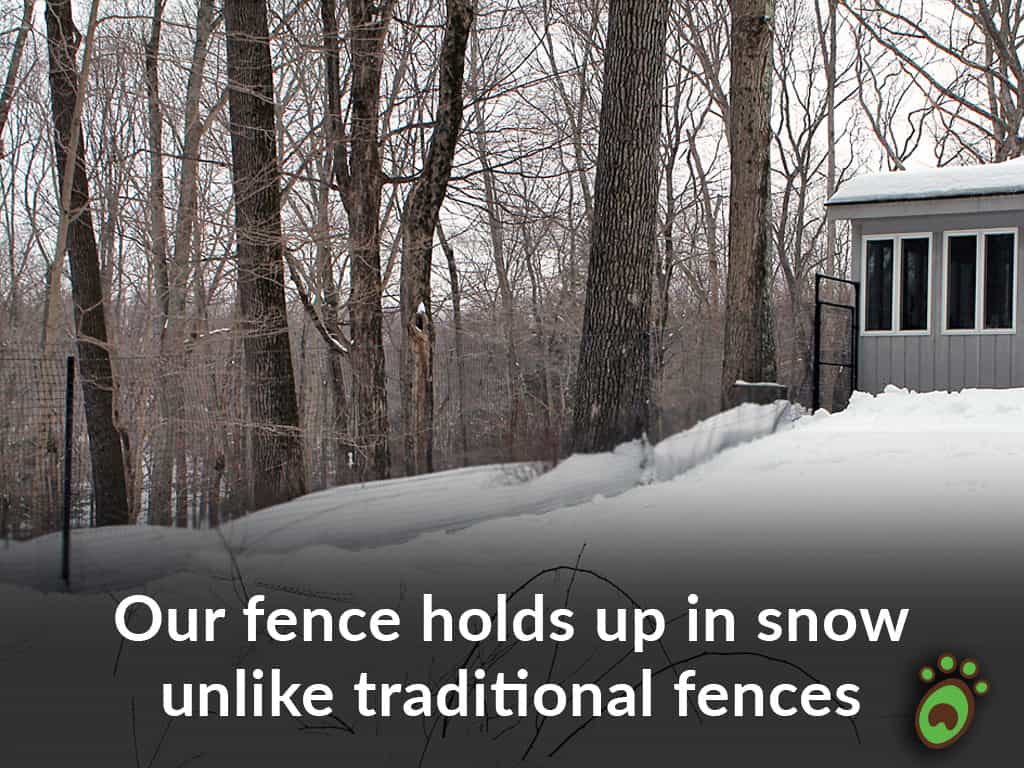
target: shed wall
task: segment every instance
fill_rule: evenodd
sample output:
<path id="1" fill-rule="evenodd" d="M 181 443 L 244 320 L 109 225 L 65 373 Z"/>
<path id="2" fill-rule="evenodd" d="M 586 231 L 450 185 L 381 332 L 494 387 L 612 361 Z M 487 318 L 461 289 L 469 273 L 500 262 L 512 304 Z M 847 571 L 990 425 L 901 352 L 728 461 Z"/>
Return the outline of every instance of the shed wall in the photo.
<path id="1" fill-rule="evenodd" d="M 1024 387 L 1024 286 L 1022 282 L 1022 241 L 1024 237 L 1024 210 L 951 215 L 899 216 L 852 221 L 853 279 L 862 281 L 862 245 L 865 237 L 871 235 L 931 232 L 932 241 L 929 271 L 931 317 L 928 335 L 895 335 L 877 336 L 861 332 L 859 339 L 859 390 L 878 394 L 888 383 L 922 392 L 970 388 L 993 388 Z M 961 230 L 1006 228 L 1017 227 L 1016 249 L 1017 290 L 1015 312 L 1016 333 L 944 334 L 944 232 Z"/>

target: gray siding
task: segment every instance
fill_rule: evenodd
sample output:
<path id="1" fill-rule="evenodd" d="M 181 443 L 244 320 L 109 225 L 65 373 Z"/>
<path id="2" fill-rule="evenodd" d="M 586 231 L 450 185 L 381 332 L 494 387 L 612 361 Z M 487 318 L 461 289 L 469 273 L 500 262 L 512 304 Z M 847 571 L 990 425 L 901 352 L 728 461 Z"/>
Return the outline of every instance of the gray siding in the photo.
<path id="1" fill-rule="evenodd" d="M 888 234 L 931 233 L 930 292 L 930 331 L 928 335 L 861 335 L 859 339 L 859 389 L 876 394 L 890 384 L 921 391 L 1019 387 L 1024 387 L 1024 289 L 1022 278 L 1022 241 L 1024 237 L 1024 210 L 981 213 L 901 216 L 852 221 L 852 249 L 853 279 L 861 281 L 862 242 L 866 236 Z M 1010 228 L 1017 227 L 1017 292 L 1015 314 L 1016 333 L 955 335 L 943 333 L 945 310 L 943 303 L 944 257 L 944 232 L 961 230 Z"/>

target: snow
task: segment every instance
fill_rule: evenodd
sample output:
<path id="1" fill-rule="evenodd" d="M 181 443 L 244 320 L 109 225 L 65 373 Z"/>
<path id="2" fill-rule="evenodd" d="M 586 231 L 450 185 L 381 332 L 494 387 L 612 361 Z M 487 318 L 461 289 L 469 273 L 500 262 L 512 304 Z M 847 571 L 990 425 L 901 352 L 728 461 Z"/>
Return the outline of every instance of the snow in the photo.
<path id="1" fill-rule="evenodd" d="M 711 549 L 724 536 L 734 542 L 801 533 L 796 542 L 826 539 L 850 547 L 885 530 L 884 543 L 941 519 L 943 535 L 958 536 L 961 545 L 980 540 L 982 512 L 992 525 L 1008 527 L 1000 543 L 1022 541 L 1018 505 L 1024 485 L 1019 465 L 1024 454 L 1024 390 L 974 390 L 920 394 L 890 387 L 878 397 L 855 392 L 846 412 L 802 415 L 790 404 L 742 405 L 650 447 L 638 440 L 605 454 L 573 456 L 548 473 L 528 464 L 493 465 L 322 491 L 229 523 L 214 531 L 192 531 L 141 526 L 75 531 L 72 548 L 73 584 L 80 593 L 130 589 L 182 573 L 229 574 L 238 562 L 331 559 L 337 551 L 373 551 L 381 563 L 396 558 L 396 572 L 429 568 L 442 541 L 452 563 L 480 564 L 475 552 L 530 551 L 516 566 L 561 559 L 585 537 L 589 547 L 620 559 L 622 542 L 633 541 L 628 551 L 662 552 L 703 540 Z M 53 535 L 0 548 L 0 582 L 57 591 L 60 536 Z M 991 501 L 968 516 L 980 492 Z M 901 500 L 898 516 L 891 513 L 893 496 Z M 771 526 L 751 525 L 751 520 L 772 520 Z M 821 516 L 825 498 L 830 514 Z"/>
<path id="2" fill-rule="evenodd" d="M 1006 162 L 971 166 L 960 166 L 923 170 L 876 173 L 859 176 L 845 183 L 828 201 L 828 205 L 840 205 L 858 203 L 887 202 L 1001 194 L 1015 194 L 1024 193 L 1024 158 L 1017 158 Z"/>
<path id="3" fill-rule="evenodd" d="M 76 532 L 72 553 L 77 594 L 49 594 L 25 588 L 55 589 L 59 536 L 0 548 L 0 584 L 0 603 L 11 616 L 33 614 L 33 625 L 10 623 L 3 645 L 10 734 L 20 734 L 37 719 L 40 706 L 96 743 L 126 743 L 126 711 L 139 711 L 142 744 L 156 744 L 166 726 L 155 702 L 160 681 L 218 679 L 226 665 L 296 667 L 301 658 L 329 682 L 351 681 L 359 669 L 379 680 L 436 679 L 437 669 L 463 662 L 468 648 L 409 644 L 372 659 L 364 646 L 249 646 L 229 640 L 213 647 L 129 646 L 120 654 L 108 625 L 115 599 L 141 585 L 164 605 L 235 605 L 238 579 L 248 593 L 312 596 L 323 605 L 397 606 L 414 613 L 415 593 L 429 591 L 481 607 L 545 569 L 577 562 L 620 585 L 644 604 L 674 610 L 699 591 L 702 605 L 738 608 L 803 606 L 914 607 L 905 646 L 858 649 L 821 647 L 800 650 L 799 662 L 824 681 L 853 680 L 864 686 L 865 713 L 857 720 L 866 747 L 837 762 L 836 748 L 852 743 L 847 722 L 801 719 L 739 723 L 743 739 L 784 752 L 792 764 L 858 764 L 894 754 L 909 738 L 894 718 L 916 665 L 939 644 L 960 644 L 979 654 L 1010 691 L 1019 665 L 1019 634 L 1009 615 L 1017 613 L 1024 528 L 1019 501 L 1024 493 L 1024 390 L 919 394 L 892 387 L 876 397 L 856 392 L 846 412 L 802 415 L 785 404 L 741 406 L 651 447 L 636 441 L 608 454 L 574 457 L 545 475 L 524 464 L 482 467 L 318 493 L 226 525 L 217 533 L 137 527 Z M 238 723 L 229 746 L 224 722 L 181 721 L 168 738 L 168 765 L 205 750 L 302 755 L 303 764 L 416 764 L 424 747 L 423 722 L 357 722 L 356 734 L 314 740 L 287 722 Z M 618 765 L 633 757 L 646 723 L 597 727 L 571 753 L 586 765 Z M 479 723 L 454 723 L 431 745 L 432 765 L 508 765 L 508 742 L 482 736 L 473 763 L 445 762 L 445 744 L 454 750 L 479 734 Z M 733 737 L 711 725 L 672 718 L 671 731 L 695 759 L 729 749 Z M 572 589 L 573 605 L 610 599 L 608 587 L 591 578 L 536 585 L 560 605 Z M 701 680 L 781 674 L 761 660 L 707 660 L 697 667 Z M 590 680 L 602 669 L 591 647 L 559 652 L 556 679 Z M 1015 712 L 989 708 L 985 719 L 995 734 L 1010 732 Z M 669 638 L 674 659 L 700 651 L 675 635 Z M 21 662 L 32 647 L 47 660 L 44 671 Z M 44 697 L 25 696 L 29 678 L 49 684 Z M 67 680 L 90 695 L 88 708 L 66 691 Z M 1004 645 L 971 646 L 982 638 L 1006 637 Z M 68 745 L 84 743 L 61 732 Z"/>
<path id="4" fill-rule="evenodd" d="M 538 467 L 526 464 L 493 465 L 396 480 L 341 487 L 313 494 L 230 522 L 213 532 L 135 526 L 76 531 L 73 538 L 72 579 L 76 591 L 104 591 L 130 588 L 179 572 L 230 573 L 232 556 L 282 555 L 313 547 L 359 550 L 400 544 L 436 531 L 452 532 L 496 518 L 548 514 L 599 499 L 611 499 L 645 482 L 669 480 L 731 447 L 765 436 L 792 423 L 794 417 L 788 402 L 765 406 L 746 404 L 709 419 L 658 444 L 654 449 L 640 441 L 626 444 L 609 453 L 572 456 L 549 472 L 538 474 Z M 13 546 L 7 553 L 0 552 L 0 580 L 54 590 L 61 588 L 52 564 L 59 563 L 60 536 L 53 535 Z"/>
<path id="5" fill-rule="evenodd" d="M 1024 484 L 1018 465 L 1024 455 L 1024 390 L 974 390 L 920 394 L 890 387 L 880 396 L 855 393 L 846 412 L 808 416 L 783 401 L 770 405 L 745 404 L 707 420 L 652 447 L 638 440 L 605 454 L 573 456 L 546 474 L 529 464 L 493 465 L 322 491 L 226 524 L 216 531 L 193 531 L 140 526 L 75 531 L 72 546 L 73 583 L 77 592 L 126 590 L 185 573 L 228 575 L 237 563 L 280 562 L 281 558 L 322 561 L 339 552 L 373 551 L 381 563 L 397 557 L 396 572 L 431 568 L 442 541 L 452 563 L 480 564 L 475 552 L 531 551 L 518 565 L 561 559 L 584 537 L 590 547 L 615 556 L 623 540 L 647 554 L 704 539 L 711 549 L 722 536 L 740 542 L 756 531 L 757 540 L 801 532 L 797 542 L 825 539 L 850 546 L 884 530 L 885 538 L 943 520 L 943 535 L 961 536 L 961 545 L 980 540 L 979 510 L 964 516 L 980 492 L 993 499 L 983 509 L 992 524 L 1010 526 L 1001 542 L 1021 541 L 1017 506 Z M 60 536 L 53 535 L 0 548 L 0 582 L 60 591 L 58 575 Z M 891 513 L 893 495 L 902 500 L 898 516 Z M 751 520 L 772 520 L 771 526 L 751 525 Z M 826 498 L 830 514 L 821 517 Z"/>
<path id="6" fill-rule="evenodd" d="M 655 480 L 664 482 L 679 476 L 725 450 L 753 440 L 792 427 L 797 417 L 796 410 L 788 402 L 779 401 L 771 405 L 745 404 L 700 423 L 691 429 L 665 439 L 654 448 L 655 466 Z"/>

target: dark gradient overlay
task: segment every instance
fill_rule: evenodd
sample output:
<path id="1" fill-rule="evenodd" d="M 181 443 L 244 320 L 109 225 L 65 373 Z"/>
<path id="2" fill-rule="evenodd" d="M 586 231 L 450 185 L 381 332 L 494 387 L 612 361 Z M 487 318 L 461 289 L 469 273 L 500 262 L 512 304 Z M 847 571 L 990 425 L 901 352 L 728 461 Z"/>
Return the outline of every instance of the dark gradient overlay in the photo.
<path id="1" fill-rule="evenodd" d="M 545 574 L 437 561 L 420 584 L 386 566 L 361 568 L 356 581 L 323 591 L 322 556 L 305 564 L 286 557 L 257 574 L 176 574 L 142 590 L 168 607 L 227 607 L 216 644 L 174 644 L 162 637 L 145 644 L 123 643 L 113 625 L 116 602 L 127 594 L 45 595 L 6 586 L 0 592 L 0 736 L 4 766 L 368 766 L 879 765 L 1011 765 L 1017 760 L 1021 729 L 1018 692 L 1024 689 L 1021 539 L 973 537 L 961 544 L 927 535 L 899 540 L 875 530 L 855 539 L 774 535 L 767 520 L 762 530 L 709 545 L 668 547 L 658 552 L 628 551 L 601 566 L 601 557 L 568 555 Z M 655 679 L 654 717 L 649 719 L 495 718 L 452 719 L 358 718 L 352 687 L 361 671 L 377 682 L 447 682 L 459 666 L 511 673 L 527 667 L 532 681 L 637 683 L 641 668 L 668 669 Z M 280 668 L 288 682 L 325 682 L 335 690 L 335 718 L 170 720 L 161 712 L 160 685 L 165 682 L 230 682 L 238 668 Z M 697 684 L 733 682 L 859 684 L 862 710 L 857 717 L 676 717 L 675 672 L 694 668 Z M 420 600 L 425 587 L 447 609 L 494 608 L 495 592 L 521 590 L 510 604 L 526 608 L 542 592 L 550 610 L 568 605 L 575 613 L 576 639 L 565 644 L 420 643 Z M 251 593 L 267 594 L 267 608 L 395 608 L 402 615 L 402 639 L 393 643 L 247 643 L 240 608 Z M 916 679 L 917 670 L 944 652 L 977 659 L 992 692 L 978 703 L 970 733 L 942 753 L 925 749 L 915 738 L 913 716 L 925 686 Z M 760 608 L 814 608 L 823 616 L 830 608 L 911 609 L 901 643 L 867 643 L 861 635 L 848 643 L 759 643 L 755 618 Z M 738 622 L 735 643 L 689 643 L 684 619 L 671 622 L 663 642 L 636 656 L 623 646 L 597 641 L 591 614 L 597 608 L 658 607 L 670 619 L 686 612 L 688 594 L 699 593 L 701 607 L 732 609 Z M 610 501 L 623 516 L 637 512 L 628 496 Z M 516 553 L 497 542 L 495 562 L 515 562 Z"/>

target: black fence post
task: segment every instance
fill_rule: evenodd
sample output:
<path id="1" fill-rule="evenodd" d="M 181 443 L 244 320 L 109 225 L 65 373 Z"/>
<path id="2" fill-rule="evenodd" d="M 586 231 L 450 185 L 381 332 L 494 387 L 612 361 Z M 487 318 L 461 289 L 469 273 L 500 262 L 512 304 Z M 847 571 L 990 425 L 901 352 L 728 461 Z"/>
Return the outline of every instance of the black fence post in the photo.
<path id="1" fill-rule="evenodd" d="M 75 359 L 71 356 L 67 357 L 66 380 L 64 451 L 63 504 L 62 567 L 61 575 L 66 588 L 70 591 L 70 558 L 71 534 L 73 434 Z"/>
<path id="2" fill-rule="evenodd" d="M 822 274 L 815 274 L 815 310 L 814 323 L 813 380 L 812 413 L 816 413 L 820 407 L 820 386 L 821 348 L 821 330 L 822 308 L 820 293 Z"/>
<path id="3" fill-rule="evenodd" d="M 860 287 L 859 283 L 853 283 L 854 299 L 854 312 L 851 333 L 852 366 L 851 371 L 851 394 L 859 388 L 859 341 L 861 317 L 861 308 Z"/>

